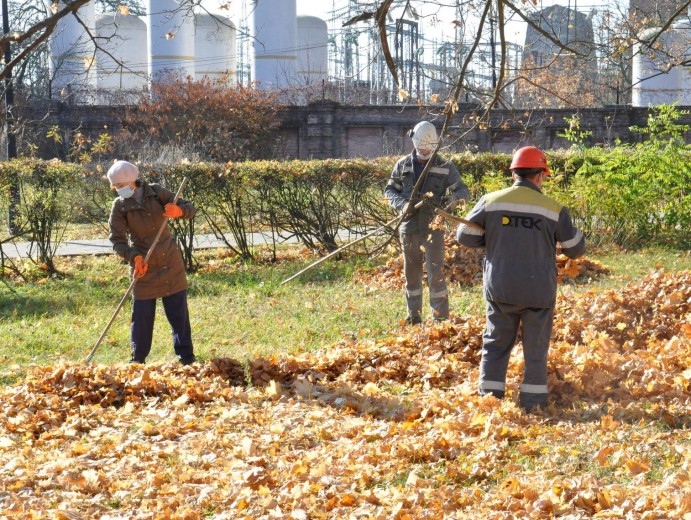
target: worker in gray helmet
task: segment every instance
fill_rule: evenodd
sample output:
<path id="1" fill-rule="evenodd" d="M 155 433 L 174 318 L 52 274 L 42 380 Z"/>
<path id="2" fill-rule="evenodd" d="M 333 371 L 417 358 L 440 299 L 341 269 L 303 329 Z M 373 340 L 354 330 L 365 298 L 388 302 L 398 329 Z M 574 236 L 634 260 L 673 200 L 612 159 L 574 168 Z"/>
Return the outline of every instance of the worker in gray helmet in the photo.
<path id="1" fill-rule="evenodd" d="M 431 122 L 422 121 L 409 133 L 414 147 L 412 152 L 397 161 L 385 189 L 385 194 L 391 206 L 400 213 L 406 215 L 399 228 L 403 252 L 407 313 L 406 322 L 412 325 L 422 323 L 423 291 L 423 259 L 426 265 L 430 307 L 434 321 L 442 321 L 449 318 L 449 306 L 447 285 L 443 271 L 444 261 L 444 229 L 430 229 L 433 218 L 435 206 L 450 210 L 459 203 L 465 204 L 469 197 L 469 191 L 455 166 L 438 155 L 431 159 L 439 141 L 435 126 Z M 432 160 L 422 184 L 412 200 L 413 190 L 425 167 Z M 406 211 L 409 205 L 417 208 Z M 425 204 L 417 206 L 424 198 Z"/>
<path id="2" fill-rule="evenodd" d="M 514 183 L 511 187 L 484 195 L 468 215 L 466 219 L 479 225 L 484 231 L 462 224 L 457 228 L 457 240 L 466 247 L 485 248 L 483 280 L 486 303 L 486 327 L 484 332 L 479 385 L 479 394 L 503 398 L 506 390 L 505 380 L 511 352 L 520 328 L 525 368 L 519 396 L 520 406 L 529 411 L 547 406 L 548 393 L 547 359 L 557 292 L 556 245 L 560 243 L 564 254 L 570 258 L 580 257 L 586 251 L 583 233 L 574 226 L 567 208 L 542 193 L 543 182 L 550 172 L 545 154 L 535 146 L 526 146 L 514 152 L 510 167 Z"/>

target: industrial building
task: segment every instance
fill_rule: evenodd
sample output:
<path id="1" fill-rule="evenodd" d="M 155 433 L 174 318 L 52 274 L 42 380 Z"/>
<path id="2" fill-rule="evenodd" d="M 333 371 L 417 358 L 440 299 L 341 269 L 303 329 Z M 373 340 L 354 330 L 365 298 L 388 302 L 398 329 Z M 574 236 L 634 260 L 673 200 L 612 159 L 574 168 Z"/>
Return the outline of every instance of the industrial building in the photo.
<path id="1" fill-rule="evenodd" d="M 329 99 L 348 104 L 407 104 L 419 100 L 425 104 L 448 96 L 457 81 L 461 63 L 468 54 L 470 47 L 460 6 L 456 7 L 457 30 L 443 34 L 425 24 L 405 0 L 394 0 L 397 17 L 388 21 L 389 46 L 400 81 L 395 84 L 381 53 L 379 37 L 372 22 L 344 23 L 376 4 L 365 0 L 333 1 L 330 20 L 298 15 L 295 0 L 242 0 L 236 24 L 230 17 L 185 9 L 178 0 L 146 0 L 144 17 L 122 12 L 96 14 L 93 0 L 78 11 L 81 23 L 72 16 L 64 17 L 50 39 L 51 97 L 79 104 L 129 104 L 148 88 L 149 83 L 164 78 L 166 74 L 226 80 L 267 89 L 289 90 L 301 93 L 291 98 L 290 103 L 304 104 L 316 99 Z M 531 12 L 530 19 L 540 30 L 529 27 L 523 44 L 511 43 L 505 48 L 506 58 L 504 73 L 507 79 L 531 78 L 530 74 L 552 65 L 556 71 L 571 55 L 555 43 L 559 42 L 576 52 L 579 70 L 572 78 L 605 78 L 605 70 L 599 65 L 593 14 L 579 11 L 574 0 L 574 7 L 553 6 Z M 668 28 L 651 27 L 641 31 L 634 52 L 628 84 L 634 106 L 676 101 L 690 105 L 689 68 L 682 65 L 688 57 L 690 23 L 687 15 Z M 460 101 L 477 102 L 492 92 L 497 80 L 499 48 L 496 21 L 490 17 L 488 34 L 479 41 Z M 647 9 L 674 13 L 675 1 L 638 0 L 631 3 L 631 12 L 642 13 Z M 520 106 L 520 81 L 511 81 L 503 93 L 505 103 Z M 409 97 L 401 98 L 401 88 Z"/>

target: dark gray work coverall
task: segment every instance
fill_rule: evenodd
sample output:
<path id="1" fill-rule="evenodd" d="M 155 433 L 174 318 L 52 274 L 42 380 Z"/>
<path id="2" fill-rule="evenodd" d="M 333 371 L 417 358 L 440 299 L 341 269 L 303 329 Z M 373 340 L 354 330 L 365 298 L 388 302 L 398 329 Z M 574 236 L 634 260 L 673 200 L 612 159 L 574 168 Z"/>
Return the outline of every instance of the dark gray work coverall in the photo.
<path id="1" fill-rule="evenodd" d="M 521 325 L 525 370 L 523 382 L 520 388 L 520 405 L 527 409 L 546 406 L 548 393 L 547 378 L 547 357 L 552 327 L 557 288 L 556 243 L 561 242 L 564 254 L 570 258 L 580 257 L 585 251 L 584 235 L 573 224 L 567 208 L 546 196 L 531 182 L 520 178 L 511 188 L 490 193 L 482 197 L 466 218 L 484 228 L 484 233 L 461 223 L 457 230 L 457 240 L 467 247 L 486 247 L 483 273 L 484 293 L 487 304 L 479 387 L 480 394 L 484 395 L 490 393 L 500 398 L 504 396 L 506 374 L 511 351 Z"/>
<path id="2" fill-rule="evenodd" d="M 427 162 L 420 162 L 414 152 L 398 160 L 394 167 L 389 181 L 385 189 L 385 194 L 391 206 L 400 213 L 408 202 L 415 204 L 421 200 L 423 195 L 431 194 L 424 199 L 430 203 L 423 206 L 401 223 L 400 234 L 403 249 L 408 317 L 420 321 L 422 309 L 422 300 L 423 256 L 426 261 L 428 283 L 430 294 L 430 305 L 435 319 L 440 320 L 448 319 L 449 315 L 448 290 L 443 272 L 444 258 L 444 230 L 430 230 L 430 224 L 434 217 L 434 205 L 439 206 L 461 200 L 468 201 L 469 191 L 455 166 L 450 162 L 436 156 L 419 191 L 415 201 L 410 201 L 413 189 Z"/>

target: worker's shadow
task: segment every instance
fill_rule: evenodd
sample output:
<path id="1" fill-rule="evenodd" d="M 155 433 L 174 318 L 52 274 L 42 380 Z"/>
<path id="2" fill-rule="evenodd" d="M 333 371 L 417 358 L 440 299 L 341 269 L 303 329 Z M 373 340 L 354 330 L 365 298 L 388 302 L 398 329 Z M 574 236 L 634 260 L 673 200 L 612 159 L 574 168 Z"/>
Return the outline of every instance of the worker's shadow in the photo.
<path id="1" fill-rule="evenodd" d="M 408 389 L 398 381 L 392 380 L 380 381 L 375 385 L 376 375 L 370 372 L 363 381 L 363 377 L 347 378 L 348 383 L 339 380 L 338 376 L 353 368 L 346 365 L 326 366 L 322 371 L 306 364 L 298 363 L 282 365 L 276 363 L 276 358 L 268 356 L 244 364 L 236 360 L 228 358 L 212 358 L 206 365 L 208 369 L 224 379 L 232 386 L 254 387 L 263 391 L 269 399 L 293 398 L 334 408 L 347 414 L 391 421 L 403 421 L 418 419 L 424 411 L 424 404 L 414 399 L 407 397 Z M 397 391 L 401 395 L 392 395 L 391 390 Z"/>

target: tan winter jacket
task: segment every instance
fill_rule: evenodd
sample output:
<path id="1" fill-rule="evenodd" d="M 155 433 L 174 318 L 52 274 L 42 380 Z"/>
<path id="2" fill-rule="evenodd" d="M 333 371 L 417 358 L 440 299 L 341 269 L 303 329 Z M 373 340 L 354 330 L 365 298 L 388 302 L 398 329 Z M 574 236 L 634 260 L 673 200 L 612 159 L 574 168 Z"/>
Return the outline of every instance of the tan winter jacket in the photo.
<path id="1" fill-rule="evenodd" d="M 109 221 L 109 238 L 116 253 L 131 264 L 137 255 L 145 256 L 164 220 L 163 210 L 165 204 L 174 202 L 175 194 L 157 184 L 148 184 L 144 182 L 142 186 L 144 192 L 141 204 L 132 197 L 124 199 L 120 196 L 114 200 Z M 137 281 L 133 291 L 134 299 L 141 300 L 158 298 L 177 293 L 187 288 L 187 281 L 183 259 L 169 227 L 166 225 L 148 262 L 148 269 L 145 275 Z M 183 218 L 193 218 L 197 209 L 191 204 L 179 198 L 177 205 L 183 210 Z"/>

